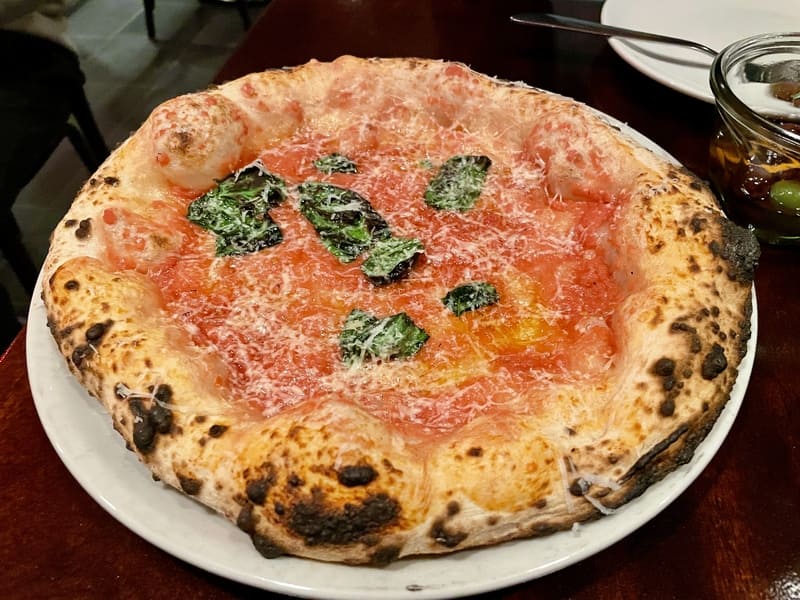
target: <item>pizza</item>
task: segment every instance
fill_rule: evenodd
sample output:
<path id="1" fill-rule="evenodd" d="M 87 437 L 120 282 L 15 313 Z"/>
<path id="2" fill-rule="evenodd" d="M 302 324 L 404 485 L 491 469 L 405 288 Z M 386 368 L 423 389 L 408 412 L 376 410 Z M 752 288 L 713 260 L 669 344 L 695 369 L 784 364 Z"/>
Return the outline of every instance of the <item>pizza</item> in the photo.
<path id="1" fill-rule="evenodd" d="M 759 248 L 751 233 L 727 221 L 704 183 L 585 105 L 551 93 L 481 75 L 461 64 L 430 60 L 345 58 L 255 74 L 166 102 L 91 176 L 54 232 L 42 279 L 49 328 L 74 377 L 107 409 L 111 423 L 156 479 L 224 515 L 244 532 L 263 556 L 293 555 L 328 561 L 382 565 L 404 556 L 440 554 L 563 530 L 612 512 L 691 457 L 728 400 L 750 337 L 753 279 Z"/>

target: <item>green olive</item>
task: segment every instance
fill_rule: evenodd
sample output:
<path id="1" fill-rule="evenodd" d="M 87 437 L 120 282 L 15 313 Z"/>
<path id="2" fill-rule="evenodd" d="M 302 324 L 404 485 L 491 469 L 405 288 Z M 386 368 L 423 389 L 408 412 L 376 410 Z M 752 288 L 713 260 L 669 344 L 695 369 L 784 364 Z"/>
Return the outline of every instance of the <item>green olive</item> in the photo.
<path id="1" fill-rule="evenodd" d="M 772 200 L 779 206 L 796 211 L 800 211 L 800 181 L 792 180 L 781 180 L 772 184 L 770 188 L 769 194 Z"/>

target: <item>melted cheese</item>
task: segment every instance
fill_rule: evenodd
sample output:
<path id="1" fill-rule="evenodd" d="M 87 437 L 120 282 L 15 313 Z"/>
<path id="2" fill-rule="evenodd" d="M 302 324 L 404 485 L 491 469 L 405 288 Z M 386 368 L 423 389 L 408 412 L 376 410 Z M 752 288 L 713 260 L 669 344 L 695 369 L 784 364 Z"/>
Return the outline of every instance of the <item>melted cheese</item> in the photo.
<path id="1" fill-rule="evenodd" d="M 230 367 L 230 394 L 269 416 L 312 397 L 344 399 L 395 425 L 433 432 L 450 430 L 490 411 L 532 412 L 538 410 L 540 396 L 557 385 L 590 379 L 605 372 L 616 352 L 609 321 L 620 294 L 601 258 L 602 229 L 592 226 L 597 222 L 613 222 L 615 206 L 601 203 L 574 202 L 548 190 L 545 162 L 524 153 L 520 139 L 507 139 L 517 129 L 495 130 L 453 122 L 452 115 L 470 112 L 470 107 L 421 107 L 399 95 L 384 94 L 380 120 L 356 119 L 337 110 L 335 101 L 352 108 L 375 91 L 368 87 L 341 90 L 338 98 L 328 98 L 329 107 L 291 137 L 263 150 L 259 158 L 268 170 L 287 180 L 289 199 L 269 213 L 283 231 L 284 242 L 250 256 L 213 258 L 214 242 L 209 233 L 188 224 L 181 227 L 178 253 L 147 268 L 162 290 L 166 309 L 188 330 L 198 345 L 221 356 Z M 406 279 L 378 289 L 358 270 L 363 258 L 344 265 L 324 249 L 311 225 L 299 214 L 296 185 L 305 181 L 328 182 L 358 191 L 386 219 L 394 235 L 420 238 L 426 252 Z M 356 307 L 381 317 L 405 312 L 431 336 L 420 352 L 411 359 L 364 364 L 348 370 L 340 358 L 338 336 L 347 314 Z M 486 154 L 493 162 L 475 209 L 462 213 L 433 210 L 422 199 L 427 183 L 444 161 L 456 154 Z M 499 290 L 500 302 L 456 318 L 440 303 L 447 290 L 467 281 L 489 281 Z M 356 162 L 357 174 L 322 174 L 314 168 L 313 161 L 334 151 Z"/>

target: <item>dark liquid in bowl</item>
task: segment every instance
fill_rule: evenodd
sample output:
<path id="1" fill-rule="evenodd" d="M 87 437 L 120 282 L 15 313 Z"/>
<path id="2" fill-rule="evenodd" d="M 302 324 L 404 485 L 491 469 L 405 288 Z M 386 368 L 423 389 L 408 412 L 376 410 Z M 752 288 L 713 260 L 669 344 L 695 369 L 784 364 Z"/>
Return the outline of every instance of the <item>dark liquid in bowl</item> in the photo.
<path id="1" fill-rule="evenodd" d="M 752 226 L 762 240 L 772 243 L 800 243 L 800 203 L 776 201 L 775 194 L 770 192 L 778 181 L 793 182 L 800 188 L 800 162 L 766 146 L 753 146 L 748 150 L 737 143 L 725 127 L 720 127 L 711 143 L 709 175 L 720 197 L 723 209 L 731 220 L 745 226 Z M 772 121 L 786 130 L 800 134 L 800 123 L 778 120 Z"/>

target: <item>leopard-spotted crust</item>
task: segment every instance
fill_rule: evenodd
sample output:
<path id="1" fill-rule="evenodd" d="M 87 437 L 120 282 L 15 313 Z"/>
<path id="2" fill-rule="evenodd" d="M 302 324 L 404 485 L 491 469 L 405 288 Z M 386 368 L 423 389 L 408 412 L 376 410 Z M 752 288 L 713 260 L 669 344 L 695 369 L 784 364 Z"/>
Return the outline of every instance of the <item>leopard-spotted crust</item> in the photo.
<path id="1" fill-rule="evenodd" d="M 414 59 L 343 59 L 251 75 L 210 90 L 177 98 L 158 107 L 140 129 L 117 150 L 88 181 L 55 232 L 44 270 L 43 295 L 53 336 L 74 375 L 108 410 L 114 427 L 158 479 L 225 515 L 252 538 L 255 548 L 267 557 L 289 554 L 329 561 L 383 564 L 404 556 L 444 553 L 562 530 L 631 500 L 678 465 L 688 461 L 726 403 L 750 334 L 751 284 L 759 250 L 752 236 L 725 220 L 707 187 L 694 176 L 639 145 L 585 106 L 559 96 L 479 75 L 458 64 Z M 200 195 L 219 178 L 253 160 L 261 149 L 309 125 L 327 133 L 345 130 L 352 111 L 380 120 L 382 101 L 396 95 L 418 101 L 429 118 L 484 134 L 487 140 L 502 130 L 505 145 L 543 160 L 550 189 L 567 197 L 624 191 L 624 216 L 607 241 L 606 258 L 626 295 L 612 322 L 620 353 L 605 379 L 557 388 L 541 411 L 517 418 L 481 416 L 455 432 L 423 446 L 351 404 L 313 399 L 266 420 L 243 409 L 222 385 L 226 368 L 219 358 L 194 346 L 190 335 L 164 312 L 157 287 L 134 269 L 112 270 L 100 224 L 107 206 L 120 205 L 154 223 L 173 190 Z M 168 230 L 145 239 L 140 256 L 156 262 L 180 244 Z M 368 91 L 357 105 L 341 111 L 332 100 L 344 83 L 358 82 Z M 587 189 L 587 168 L 599 155 L 609 190 Z M 480 98 L 480 112 L 460 99 Z"/>

